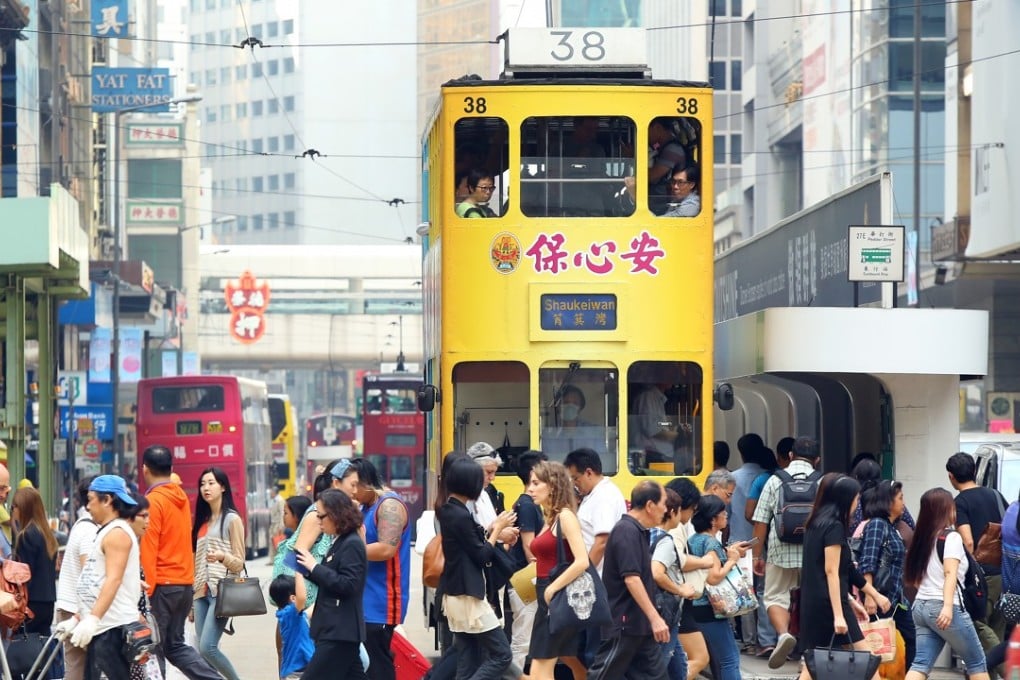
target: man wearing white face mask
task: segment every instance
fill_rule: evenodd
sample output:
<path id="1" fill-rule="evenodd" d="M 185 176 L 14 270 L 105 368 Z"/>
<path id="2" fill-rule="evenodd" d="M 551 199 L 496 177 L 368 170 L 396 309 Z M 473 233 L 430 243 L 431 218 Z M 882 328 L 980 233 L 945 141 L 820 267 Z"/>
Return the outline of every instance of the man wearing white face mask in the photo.
<path id="1" fill-rule="evenodd" d="M 586 399 L 582 390 L 575 385 L 565 384 L 560 389 L 559 414 L 559 426 L 543 440 L 543 450 L 547 453 L 566 453 L 581 448 L 590 448 L 599 453 L 605 453 L 605 431 L 600 425 L 582 419 L 580 415 L 586 404 Z"/>

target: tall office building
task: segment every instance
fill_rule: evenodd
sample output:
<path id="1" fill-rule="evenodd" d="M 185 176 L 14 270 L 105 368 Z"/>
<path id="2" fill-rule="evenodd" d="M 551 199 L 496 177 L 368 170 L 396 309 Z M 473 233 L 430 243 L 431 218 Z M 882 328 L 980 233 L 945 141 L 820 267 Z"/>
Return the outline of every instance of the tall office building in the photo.
<path id="1" fill-rule="evenodd" d="M 219 243 L 370 244 L 398 243 L 414 237 L 417 222 L 418 146 L 415 117 L 416 29 L 414 0 L 359 5 L 356 12 L 348 4 L 325 0 L 307 0 L 297 3 L 280 0 L 189 0 L 189 81 L 197 85 L 204 99 L 200 105 L 205 161 L 211 169 L 212 208 L 205 218 Z"/>

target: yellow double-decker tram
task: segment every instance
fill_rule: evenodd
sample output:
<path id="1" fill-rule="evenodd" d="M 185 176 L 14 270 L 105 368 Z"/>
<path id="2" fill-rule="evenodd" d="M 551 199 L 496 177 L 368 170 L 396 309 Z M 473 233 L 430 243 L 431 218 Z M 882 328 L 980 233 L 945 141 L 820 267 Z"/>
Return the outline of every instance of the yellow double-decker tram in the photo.
<path id="1" fill-rule="evenodd" d="M 510 34 L 505 74 L 498 82 L 466 78 L 445 83 L 423 138 L 424 219 L 425 385 L 418 401 L 427 415 L 429 489 L 433 489 L 443 454 L 484 440 L 498 449 L 504 461 L 497 483 L 510 496 L 521 488 L 515 474 L 516 456 L 533 447 L 560 461 L 573 449 L 587 447 L 599 452 L 604 472 L 627 494 L 639 478 L 704 477 L 711 468 L 713 263 L 712 92 L 707 84 L 653 80 L 648 73 L 642 32 L 629 29 L 525 29 Z"/>

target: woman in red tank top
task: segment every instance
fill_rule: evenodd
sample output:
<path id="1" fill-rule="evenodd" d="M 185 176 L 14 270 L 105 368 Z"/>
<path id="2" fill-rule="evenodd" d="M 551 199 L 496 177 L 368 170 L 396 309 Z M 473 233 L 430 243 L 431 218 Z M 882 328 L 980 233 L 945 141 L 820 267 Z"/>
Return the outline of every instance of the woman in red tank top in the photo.
<path id="1" fill-rule="evenodd" d="M 575 513 L 576 501 L 572 482 L 564 466 L 556 462 L 544 461 L 537 464 L 532 470 L 527 492 L 543 510 L 545 525 L 542 531 L 531 543 L 531 550 L 536 559 L 538 608 L 535 617 L 530 646 L 532 660 L 530 676 L 533 680 L 552 680 L 557 658 L 570 668 L 575 680 L 586 678 L 586 669 L 577 656 L 578 631 L 568 629 L 551 636 L 548 625 L 548 605 L 553 595 L 582 574 L 589 564 L 579 522 Z M 564 541 L 565 560 L 570 564 L 554 581 L 549 582 L 549 574 L 558 563 L 558 543 L 561 535 Z"/>

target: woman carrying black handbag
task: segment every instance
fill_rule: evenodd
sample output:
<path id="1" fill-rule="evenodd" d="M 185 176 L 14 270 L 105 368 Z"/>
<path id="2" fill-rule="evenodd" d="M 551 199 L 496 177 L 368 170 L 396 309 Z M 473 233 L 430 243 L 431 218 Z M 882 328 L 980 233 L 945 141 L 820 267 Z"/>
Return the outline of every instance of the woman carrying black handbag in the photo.
<path id="1" fill-rule="evenodd" d="M 850 520 L 859 501 L 860 485 L 856 480 L 840 473 L 828 473 L 821 479 L 813 508 L 808 518 L 804 535 L 801 577 L 801 610 L 800 641 L 805 650 L 805 665 L 801 668 L 800 680 L 830 677 L 826 674 L 813 675 L 809 667 L 812 660 L 817 664 L 820 658 L 831 664 L 834 657 L 848 662 L 859 673 L 854 676 L 844 674 L 831 677 L 853 677 L 879 679 L 877 671 L 879 659 L 871 656 L 857 620 L 857 615 L 865 615 L 862 605 L 850 595 L 849 588 L 851 584 L 876 601 L 879 611 L 887 612 L 891 606 L 889 599 L 866 581 L 854 567 L 848 542 Z M 853 646 L 853 652 L 845 652 L 832 646 L 847 644 Z M 854 662 L 859 656 L 866 664 Z"/>
<path id="2" fill-rule="evenodd" d="M 481 467 L 468 458 L 458 458 L 451 463 L 445 479 L 448 500 L 438 511 L 445 563 L 439 586 L 443 594 L 442 607 L 454 639 L 453 643 L 458 652 L 456 680 L 497 680 L 510 665 L 512 658 L 509 643 L 493 610 L 486 598 L 485 566 L 492 563 L 499 533 L 514 523 L 515 515 L 511 512 L 500 513 L 493 522 L 487 539 L 466 505 L 482 493 L 484 474 Z"/>

